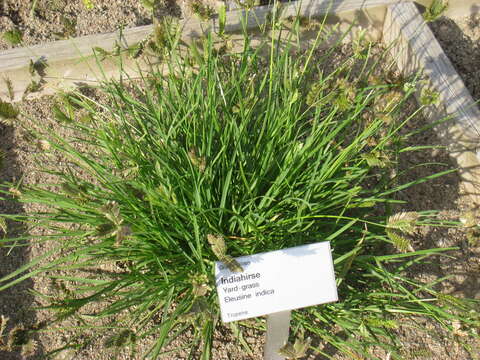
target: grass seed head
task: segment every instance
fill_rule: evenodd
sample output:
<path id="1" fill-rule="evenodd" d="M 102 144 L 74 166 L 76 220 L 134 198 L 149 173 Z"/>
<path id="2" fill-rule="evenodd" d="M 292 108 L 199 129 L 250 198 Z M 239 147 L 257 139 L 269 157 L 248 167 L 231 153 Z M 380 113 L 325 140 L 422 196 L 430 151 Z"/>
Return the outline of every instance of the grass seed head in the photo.
<path id="1" fill-rule="evenodd" d="M 158 193 L 162 199 L 166 200 L 170 202 L 175 205 L 179 202 L 178 201 L 175 192 L 169 187 L 163 184 L 162 184 L 157 187 L 157 189 Z"/>
<path id="2" fill-rule="evenodd" d="M 20 325 L 16 325 L 8 334 L 7 347 L 10 351 L 17 351 L 21 350 L 23 346 L 28 344 L 31 339 L 29 332 L 24 326 Z"/>
<path id="3" fill-rule="evenodd" d="M 206 165 L 206 162 L 204 157 L 201 157 L 197 156 L 197 153 L 195 149 L 193 148 L 189 150 L 188 155 L 189 158 L 192 164 L 197 168 L 198 168 L 199 172 L 203 173 L 205 169 Z"/>
<path id="4" fill-rule="evenodd" d="M 397 250 L 401 252 L 414 251 L 412 244 L 408 237 L 404 235 L 413 235 L 415 231 L 417 222 L 419 215 L 417 212 L 400 212 L 389 217 L 387 221 L 387 226 L 386 231 L 387 235 L 390 239 Z"/>
<path id="5" fill-rule="evenodd" d="M 243 267 L 242 267 L 238 261 L 229 255 L 224 255 L 221 257 L 219 257 L 219 261 L 220 261 L 225 264 L 230 271 L 238 273 L 244 271 Z"/>
<path id="6" fill-rule="evenodd" d="M 384 83 L 383 79 L 378 75 L 374 74 L 370 74 L 368 77 L 368 84 L 372 86 L 376 86 L 383 85 Z"/>
<path id="7" fill-rule="evenodd" d="M 36 352 L 38 348 L 38 344 L 35 340 L 30 338 L 27 343 L 21 346 L 21 355 L 25 357 L 25 358 L 29 358 L 35 355 Z"/>
<path id="8" fill-rule="evenodd" d="M 11 101 L 13 101 L 15 97 L 14 89 L 13 88 L 13 84 L 11 80 L 7 77 L 3 78 L 5 85 L 7 89 L 8 94 Z"/>
<path id="9" fill-rule="evenodd" d="M 382 120 L 383 122 L 384 123 L 388 125 L 394 122 L 393 117 L 391 114 L 384 113 L 380 113 L 379 115 L 378 113 L 378 118 Z"/>
<path id="10" fill-rule="evenodd" d="M 210 245 L 213 252 L 218 259 L 227 266 L 230 271 L 235 272 L 242 272 L 243 270 L 242 266 L 234 258 L 226 254 L 227 248 L 223 236 L 219 235 L 207 234 L 207 240 Z"/>
<path id="11" fill-rule="evenodd" d="M 400 212 L 393 215 L 388 218 L 387 223 L 387 228 L 397 230 L 410 235 L 414 234 L 417 222 L 419 218 L 419 214 L 416 212 L 410 211 L 412 212 Z"/>
<path id="12" fill-rule="evenodd" d="M 193 14 L 197 15 L 202 21 L 206 21 L 212 18 L 215 14 L 215 13 L 214 9 L 209 6 L 210 5 L 205 4 L 203 0 L 190 0 L 189 2 L 189 6 Z"/>
<path id="13" fill-rule="evenodd" d="M 218 258 L 223 257 L 226 253 L 226 245 L 223 236 L 219 235 L 209 234 L 207 236 L 207 240 L 210 245 L 213 252 L 217 257 Z"/>
<path id="14" fill-rule="evenodd" d="M 109 337 L 105 340 L 104 344 L 106 348 L 120 348 L 129 345 L 134 344 L 136 341 L 136 335 L 132 330 L 128 329 L 124 329 L 119 332 Z"/>
<path id="15" fill-rule="evenodd" d="M 3 170 L 4 165 L 4 161 L 6 157 L 6 153 L 2 150 L 0 148 L 0 171 Z"/>
<path id="16" fill-rule="evenodd" d="M 7 225 L 5 218 L 1 217 L 0 218 L 0 229 L 3 233 L 3 235 L 4 237 L 7 233 L 8 228 Z M 1 333 L 0 331 L 0 335 L 1 337 Z M 1 325 L 1 321 L 0 323 Z"/>
<path id="17" fill-rule="evenodd" d="M 468 211 L 466 212 L 460 216 L 460 221 L 463 225 L 466 228 L 470 228 L 474 227 L 478 225 L 478 221 L 477 221 L 475 213 L 472 211 Z"/>
<path id="18" fill-rule="evenodd" d="M 279 351 L 279 354 L 284 356 L 288 359 L 299 359 L 305 357 L 308 350 L 311 342 L 311 338 L 304 339 L 303 335 L 297 338 L 293 344 L 289 343 L 285 344 Z"/>
<path id="19" fill-rule="evenodd" d="M 306 100 L 306 104 L 309 106 L 319 106 L 329 101 L 334 95 L 333 91 L 328 92 L 333 95 L 328 95 L 324 96 L 324 93 L 328 91 L 328 83 L 325 81 L 318 81 L 313 84 L 310 88 L 309 92 L 307 93 Z"/>
<path id="20" fill-rule="evenodd" d="M 367 322 L 369 326 L 376 327 L 383 327 L 389 329 L 398 329 L 399 326 L 398 321 L 391 319 L 386 319 L 374 317 L 371 317 L 366 319 L 366 323 Z"/>
<path id="21" fill-rule="evenodd" d="M 468 332 L 464 331 L 462 328 L 462 324 L 461 322 L 457 320 L 453 320 L 452 323 L 452 331 L 455 336 L 464 337 L 468 336 Z"/>
<path id="22" fill-rule="evenodd" d="M 426 83 L 422 88 L 420 94 L 420 104 L 424 106 L 438 105 L 440 102 L 440 93 L 434 90 L 430 85 Z"/>
<path id="23" fill-rule="evenodd" d="M 121 244 L 124 240 L 130 236 L 131 236 L 132 232 L 131 227 L 127 225 L 121 225 L 123 226 L 119 226 L 115 232 L 116 237 L 116 241 L 115 243 L 117 246 Z"/>
<path id="24" fill-rule="evenodd" d="M 335 88 L 337 92 L 333 102 L 338 106 L 340 110 L 345 110 L 349 108 L 355 99 L 356 95 L 356 91 L 355 87 L 352 82 L 345 78 L 342 77 L 336 80 Z"/>
<path id="25" fill-rule="evenodd" d="M 392 90 L 375 98 L 374 107 L 374 111 L 377 113 L 389 114 L 399 105 L 404 96 L 403 92 L 397 89 L 392 89 Z"/>
<path id="26" fill-rule="evenodd" d="M 387 167 L 390 163 L 389 157 L 385 155 L 387 154 L 382 153 L 379 151 L 371 151 L 373 152 L 362 154 L 361 156 L 368 164 L 369 166 L 374 167 L 378 167 L 383 168 Z"/>
<path id="27" fill-rule="evenodd" d="M 3 315 L 0 315 L 0 344 L 2 344 L 2 339 L 6 330 L 7 324 L 9 320 L 9 318 Z"/>
<path id="28" fill-rule="evenodd" d="M 192 277 L 192 294 L 196 297 L 200 297 L 205 296 L 211 291 L 211 287 L 209 286 L 208 277 L 204 274 L 200 274 Z"/>
<path id="29" fill-rule="evenodd" d="M 95 231 L 95 235 L 99 237 L 108 236 L 112 234 L 116 231 L 116 228 L 114 224 L 110 222 L 106 223 L 96 226 Z"/>
<path id="30" fill-rule="evenodd" d="M 0 123 L 2 123 L 5 125 L 11 125 L 11 122 L 17 118 L 19 114 L 20 113 L 18 109 L 10 103 L 1 101 L 0 99 Z"/>
<path id="31" fill-rule="evenodd" d="M 235 3 L 242 8 L 246 10 L 249 10 L 256 6 L 260 4 L 260 0 L 235 0 Z"/>
<path id="32" fill-rule="evenodd" d="M 23 98 L 24 98 L 30 94 L 33 93 L 40 92 L 43 88 L 43 86 L 45 83 L 44 79 L 40 78 L 41 79 L 31 79 L 31 81 L 24 91 Z"/>
<path id="33" fill-rule="evenodd" d="M 133 166 L 123 169 L 120 173 L 120 174 L 123 179 L 130 180 L 134 179 L 137 175 L 139 171 L 139 169 L 138 165 L 133 165 Z"/>
<path id="34" fill-rule="evenodd" d="M 41 151 L 46 152 L 50 150 L 51 148 L 51 147 L 50 143 L 46 140 L 45 140 L 42 139 L 37 142 L 37 148 Z"/>
<path id="35" fill-rule="evenodd" d="M 115 201 L 109 201 L 99 209 L 101 210 L 101 211 L 108 220 L 113 224 L 114 224 L 118 226 L 122 224 L 123 223 L 123 219 L 121 217 L 120 212 L 120 208 L 119 204 Z"/>
<path id="36" fill-rule="evenodd" d="M 202 327 L 205 320 L 212 319 L 216 316 L 210 311 L 210 307 L 205 297 L 195 297 L 191 307 L 189 311 L 181 315 L 178 320 L 181 322 L 189 323 L 196 327 Z"/>
<path id="37" fill-rule="evenodd" d="M 480 227 L 476 226 L 472 227 L 467 230 L 466 236 L 468 243 L 471 247 L 477 247 L 480 242 Z"/>
<path id="38" fill-rule="evenodd" d="M 22 194 L 17 188 L 11 187 L 10 189 L 9 187 L 9 191 L 12 196 L 17 197 L 17 198 L 21 196 Z"/>

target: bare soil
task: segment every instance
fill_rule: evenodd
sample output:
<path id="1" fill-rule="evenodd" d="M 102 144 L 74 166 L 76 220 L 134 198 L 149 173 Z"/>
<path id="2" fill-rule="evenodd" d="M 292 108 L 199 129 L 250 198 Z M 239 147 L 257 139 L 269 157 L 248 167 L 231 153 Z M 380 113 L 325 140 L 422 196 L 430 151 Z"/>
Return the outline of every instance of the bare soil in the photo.
<path id="1" fill-rule="evenodd" d="M 478 14 L 458 19 L 451 19 L 443 17 L 431 24 L 431 28 L 443 49 L 451 61 L 475 100 L 480 100 L 480 14 Z"/>
<path id="2" fill-rule="evenodd" d="M 17 46 L 27 46 L 71 37 L 115 31 L 122 26 L 126 28 L 143 25 L 151 23 L 151 13 L 144 8 L 139 0 L 97 0 L 91 1 L 95 6 L 91 9 L 87 9 L 82 0 L 38 0 L 32 13 L 33 1 L 21 0 L 1 0 L 0 5 L 0 33 L 16 28 L 23 33 L 23 42 Z M 14 47 L 0 36 L 0 50 Z"/>
<path id="3" fill-rule="evenodd" d="M 0 0 L 0 33 L 15 26 L 24 33 L 23 46 L 57 39 L 54 33 L 65 31 L 65 21 L 62 16 L 75 22 L 75 32 L 70 36 L 76 36 L 115 30 L 120 23 L 128 27 L 150 23 L 150 15 L 140 4 L 139 0 L 95 0 L 96 7 L 92 10 L 87 10 L 81 1 L 53 0 L 38 0 L 35 18 L 30 17 L 31 1 Z M 414 245 L 416 249 L 432 247 L 460 247 L 452 256 L 422 267 L 413 276 L 425 280 L 433 280 L 444 275 L 454 275 L 441 288 L 445 293 L 480 299 L 480 244 L 473 245 L 468 243 L 464 229 L 432 229 L 416 234 Z M 459 360 L 480 359 L 480 343 L 467 341 L 463 347 L 457 340 L 464 341 L 461 334 L 451 334 L 441 330 L 429 320 L 419 319 L 417 325 L 405 322 L 395 333 L 405 345 L 405 359 L 432 359 Z M 480 40 L 479 19 L 470 18 L 457 21 L 442 18 L 431 26 L 474 97 L 480 100 Z M 0 183 L 22 181 L 27 184 L 43 183 L 50 180 L 48 176 L 39 172 L 37 140 L 26 130 L 16 124 L 9 126 L 0 125 L 0 150 L 6 154 L 0 172 Z M 428 183 L 415 186 L 401 193 L 398 198 L 406 201 L 406 205 L 398 209 L 405 211 L 413 210 L 440 209 L 445 219 L 458 219 L 468 210 L 474 209 L 468 197 L 464 195 L 458 174 L 453 173 Z M 29 291 L 52 292 L 52 284 L 45 278 L 40 277 L 22 283 L 9 290 L 0 293 L 0 314 L 9 317 L 9 329 L 15 326 L 34 328 L 49 320 L 51 316 L 48 312 L 33 309 L 45 303 Z M 222 327 L 215 334 L 213 358 L 237 360 L 250 359 L 262 359 L 263 333 L 253 328 L 244 328 L 244 339 L 253 352 L 249 354 L 241 347 L 229 327 Z M 438 164 L 432 167 L 421 167 L 404 174 L 402 181 L 408 181 L 456 166 L 442 148 L 428 151 L 411 153 L 399 159 L 401 166 L 406 169 L 415 164 L 434 162 Z M 39 359 L 54 349 L 64 346 L 71 331 L 59 329 L 55 332 L 40 332 L 34 336 L 35 345 L 29 353 L 0 351 L 0 360 Z M 99 332 L 97 341 L 77 352 L 68 349 L 51 357 L 57 359 L 102 360 L 113 359 L 141 359 L 140 355 L 127 351 L 116 354 L 104 347 L 105 334 Z M 0 277 L 16 269 L 31 259 L 49 250 L 48 245 L 36 244 L 26 248 L 0 249 Z M 60 131 L 51 115 L 52 97 L 21 103 L 22 121 L 25 125 L 41 122 L 50 131 Z M 42 209 L 28 204 L 22 206 L 13 201 L 0 201 L 0 213 L 32 213 Z M 410 139 L 412 145 L 441 145 L 434 131 L 430 130 Z M 27 227 L 9 228 L 10 235 L 28 233 Z M 187 357 L 187 351 L 178 354 L 165 356 L 164 359 L 182 359 Z M 429 336 L 420 335 L 413 325 L 429 330 Z M 411 126 L 417 128 L 426 124 L 419 116 Z M 186 338 L 179 338 L 171 347 L 181 347 Z M 11 48 L 10 44 L 0 41 L 0 49 Z M 349 360 L 350 358 L 332 353 L 336 359 Z M 388 354 L 379 352 L 378 356 L 388 360 Z M 72 326 L 79 325 L 72 319 L 67 325 Z M 312 355 L 309 359 L 323 359 Z M 146 344 L 140 344 L 140 350 L 145 348 Z"/>

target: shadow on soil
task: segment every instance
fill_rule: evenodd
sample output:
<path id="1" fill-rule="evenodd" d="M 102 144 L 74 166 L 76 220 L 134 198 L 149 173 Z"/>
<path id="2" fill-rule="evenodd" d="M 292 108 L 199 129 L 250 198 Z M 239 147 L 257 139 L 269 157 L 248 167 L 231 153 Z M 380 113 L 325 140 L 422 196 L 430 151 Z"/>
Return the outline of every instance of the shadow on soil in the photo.
<path id="1" fill-rule="evenodd" d="M 453 276 L 439 289 L 456 296 L 480 299 L 480 279 L 478 275 L 480 268 L 480 247 L 468 243 L 465 230 L 460 229 L 433 228 L 425 235 L 425 243 L 421 244 L 421 248 L 434 247 L 457 247 L 460 249 L 450 254 L 453 258 L 442 257 L 439 261 L 435 261 L 425 271 L 430 270 L 433 276 Z M 443 17 L 430 24 L 431 29 L 437 39 L 475 101 L 480 101 L 480 73 L 478 69 L 480 62 L 480 43 L 473 40 L 451 19 Z M 428 209 L 429 205 L 434 205 L 433 209 L 444 210 L 455 209 L 460 210 L 459 216 L 465 210 L 479 210 L 466 199 L 462 199 L 459 204 L 456 194 L 459 194 L 460 179 L 457 174 L 451 174 L 423 185 L 414 191 L 419 201 L 414 207 Z M 472 14 L 468 19 L 466 32 L 480 28 L 480 13 L 472 8 Z M 445 151 L 440 151 L 434 156 L 433 161 L 445 162 L 452 168 L 457 166 L 448 156 Z M 420 138 L 414 141 L 420 144 L 441 143 L 439 139 L 435 140 L 425 132 L 425 139 Z"/>
<path id="2" fill-rule="evenodd" d="M 429 227 L 419 231 L 418 235 L 413 240 L 413 247 L 417 250 L 432 248 L 442 248 L 455 247 L 459 250 L 447 252 L 449 256 L 435 257 L 430 258 L 428 264 L 417 266 L 411 269 L 411 276 L 422 281 L 433 281 L 445 276 L 452 277 L 438 285 L 437 290 L 449 294 L 461 297 L 474 298 L 480 298 L 480 279 L 478 278 L 479 264 L 477 260 L 479 256 L 479 249 L 469 244 L 466 237 L 466 230 L 462 228 L 434 227 Z M 398 199 L 406 202 L 395 211 L 419 211 L 437 210 L 441 211 L 439 218 L 443 220 L 458 221 L 460 216 L 467 210 L 471 209 L 473 205 L 469 201 L 469 197 L 463 196 L 460 176 L 456 171 L 421 184 L 419 184 L 404 190 L 398 194 Z M 404 175 L 401 183 L 411 181 L 450 169 L 455 169 L 458 165 L 450 158 L 446 149 L 439 148 L 411 153 L 400 158 L 400 169 L 411 169 Z M 428 145 L 437 146 L 442 144 L 434 130 L 430 129 L 412 137 L 408 146 Z M 427 125 L 424 119 L 419 119 L 414 126 L 420 128 Z M 414 165 L 424 163 L 430 163 L 431 165 L 418 167 Z"/>
<path id="3" fill-rule="evenodd" d="M 20 360 L 40 358 L 43 354 L 43 350 L 40 344 L 36 342 L 29 331 L 38 326 L 35 312 L 32 308 L 34 304 L 34 297 L 28 291 L 33 288 L 33 283 L 30 279 L 10 288 L 0 292 L 0 315 L 9 318 L 5 336 L 0 338 L 0 343 L 7 344 L 7 349 L 0 350 L 0 360 Z M 21 168 L 15 153 L 14 134 L 14 129 L 0 124 L 0 155 L 4 154 L 0 169 L 0 188 L 5 183 L 11 182 L 16 183 L 22 178 Z M 9 248 L 0 246 L 0 278 L 12 272 L 28 262 L 29 249 L 25 247 Z M 0 199 L 0 214 L 22 214 L 24 210 L 21 204 L 10 199 Z M 26 234 L 26 227 L 12 222 L 7 222 L 8 237 L 17 237 Z M 9 340 L 13 340 L 11 334 L 15 334 L 14 339 L 16 343 L 12 346 L 8 345 Z M 0 229 L 0 239 L 5 236 Z M 26 346 L 29 341 L 30 345 Z"/>
<path id="4" fill-rule="evenodd" d="M 430 24 L 430 27 L 445 52 L 464 82 L 466 86 L 475 100 L 480 100 L 480 71 L 477 70 L 480 63 L 480 43 L 476 42 L 467 36 L 461 28 L 453 20 L 443 17 Z M 474 14 L 468 19 L 467 26 L 471 31 L 480 27 L 480 14 Z"/>

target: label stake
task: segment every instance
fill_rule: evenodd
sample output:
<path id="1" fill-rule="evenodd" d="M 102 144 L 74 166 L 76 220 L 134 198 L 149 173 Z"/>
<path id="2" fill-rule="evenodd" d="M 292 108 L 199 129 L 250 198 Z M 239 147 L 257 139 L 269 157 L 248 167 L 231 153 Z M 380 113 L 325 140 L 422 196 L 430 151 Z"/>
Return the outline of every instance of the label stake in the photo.
<path id="1" fill-rule="evenodd" d="M 284 356 L 279 354 L 280 348 L 284 346 L 288 341 L 290 325 L 291 315 L 291 310 L 284 311 L 270 314 L 267 317 L 267 321 L 266 342 L 264 350 L 264 360 L 283 360 L 286 358 Z"/>

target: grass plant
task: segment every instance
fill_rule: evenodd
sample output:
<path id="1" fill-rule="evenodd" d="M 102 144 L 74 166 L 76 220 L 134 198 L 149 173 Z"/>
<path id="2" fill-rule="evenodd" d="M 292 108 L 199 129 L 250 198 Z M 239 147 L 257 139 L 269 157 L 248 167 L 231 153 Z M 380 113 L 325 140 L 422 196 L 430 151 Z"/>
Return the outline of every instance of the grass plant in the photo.
<path id="1" fill-rule="evenodd" d="M 372 347 L 384 348 L 395 359 L 401 359 L 402 346 L 393 332 L 400 326 L 398 318 L 429 317 L 448 330 L 459 326 L 473 336 L 479 321 L 472 302 L 437 293 L 435 284 L 422 283 L 409 276 L 409 270 L 433 257 L 445 255 L 449 249 L 413 249 L 409 239 L 418 227 L 436 225 L 435 212 L 392 214 L 392 207 L 401 207 L 394 193 L 452 170 L 402 184 L 395 173 L 396 160 L 403 148 L 401 130 L 422 108 L 405 117 L 403 108 L 415 89 L 401 81 L 392 83 L 378 72 L 382 56 L 373 61 L 371 44 L 335 66 L 329 64 L 335 46 L 322 53 L 317 52 L 326 30 L 320 26 L 315 46 L 302 51 L 295 38 L 285 42 L 275 35 L 254 47 L 246 33 L 241 49 L 227 51 L 210 37 L 186 50 L 174 35 L 168 38 L 163 65 L 144 74 L 140 81 L 105 82 L 96 90 L 100 96 L 79 92 L 62 95 L 54 115 L 73 136 L 66 137 L 36 129 L 45 156 L 62 155 L 67 165 L 45 170 L 59 179 L 52 184 L 18 186 L 6 183 L 3 193 L 9 196 L 13 188 L 18 201 L 46 205 L 47 211 L 24 215 L 6 215 L 2 217 L 48 231 L 33 240 L 53 244 L 48 252 L 0 280 L 0 291 L 41 273 L 66 289 L 60 299 L 43 295 L 59 321 L 74 315 L 86 330 L 104 322 L 100 330 L 109 334 L 108 346 L 129 346 L 142 339 L 155 339 L 143 355 L 154 359 L 161 355 L 180 334 L 191 330 L 191 358 L 211 359 L 213 333 L 220 324 L 213 265 L 218 259 L 227 263 L 237 256 L 269 251 L 322 241 L 331 241 L 340 301 L 293 312 L 294 329 L 319 339 L 353 358 L 373 358 Z M 282 351 L 311 351 L 331 357 L 316 341 L 298 342 Z M 2 246 L 26 246 L 31 236 L 1 239 Z M 239 324 L 252 327 L 251 320 Z"/>

